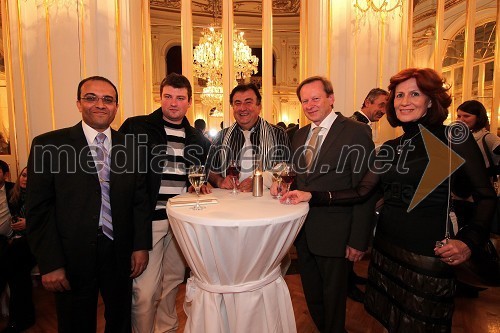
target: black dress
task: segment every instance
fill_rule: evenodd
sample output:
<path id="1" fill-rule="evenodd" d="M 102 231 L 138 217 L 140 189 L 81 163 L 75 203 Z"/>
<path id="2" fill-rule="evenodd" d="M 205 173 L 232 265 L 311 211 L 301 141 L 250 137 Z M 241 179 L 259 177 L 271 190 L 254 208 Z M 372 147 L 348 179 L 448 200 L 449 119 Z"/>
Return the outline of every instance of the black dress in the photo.
<path id="1" fill-rule="evenodd" d="M 452 268 L 434 256 L 435 242 L 444 239 L 448 210 L 448 181 L 451 181 L 452 192 L 472 193 L 476 206 L 472 227 L 458 232 L 455 238 L 462 240 L 473 251 L 488 239 L 489 227 L 496 204 L 496 196 L 490 182 L 479 149 L 471 135 L 464 142 L 452 143 L 451 148 L 464 159 L 465 163 L 449 178 L 439 185 L 413 209 L 408 212 L 409 205 L 418 186 L 428 162 L 427 152 L 417 122 L 404 125 L 405 135 L 387 142 L 381 147 L 373 169 L 366 174 L 356 189 L 349 189 L 332 193 L 333 201 L 328 193 L 314 192 L 310 205 L 336 205 L 351 204 L 367 198 L 375 191 L 381 189 L 384 197 L 384 204 L 377 227 L 368 275 L 369 280 L 365 297 L 365 308 L 391 332 L 450 332 L 454 305 L 455 280 Z M 447 145 L 447 126 L 426 127 L 434 135 Z M 444 164 L 441 168 L 449 168 Z"/>

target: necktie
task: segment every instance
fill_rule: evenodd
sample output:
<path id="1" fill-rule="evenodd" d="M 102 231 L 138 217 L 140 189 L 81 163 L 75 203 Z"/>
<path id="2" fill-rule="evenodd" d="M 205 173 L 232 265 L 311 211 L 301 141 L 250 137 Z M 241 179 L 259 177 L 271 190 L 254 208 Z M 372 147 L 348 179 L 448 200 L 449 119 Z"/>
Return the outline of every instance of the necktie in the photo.
<path id="1" fill-rule="evenodd" d="M 313 131 L 307 148 L 306 148 L 304 157 L 305 159 L 307 171 L 309 171 L 312 166 L 312 164 L 317 153 L 319 140 L 318 141 L 319 135 L 319 134 L 322 128 L 322 127 L 317 126 Z"/>
<path id="2" fill-rule="evenodd" d="M 241 168 L 240 175 L 240 181 L 245 179 L 249 177 L 253 174 L 253 152 L 252 145 L 250 137 L 251 135 L 251 131 L 243 130 L 242 132 L 245 138 L 245 141 L 242 150 L 241 158 L 240 163 Z"/>
<path id="3" fill-rule="evenodd" d="M 104 145 L 106 137 L 105 133 L 100 133 L 95 137 L 97 155 L 95 159 L 101 188 L 101 206 L 100 223 L 103 233 L 113 241 L 113 230 L 110 200 L 109 194 L 110 190 L 109 175 L 110 177 L 110 157 L 107 150 Z"/>

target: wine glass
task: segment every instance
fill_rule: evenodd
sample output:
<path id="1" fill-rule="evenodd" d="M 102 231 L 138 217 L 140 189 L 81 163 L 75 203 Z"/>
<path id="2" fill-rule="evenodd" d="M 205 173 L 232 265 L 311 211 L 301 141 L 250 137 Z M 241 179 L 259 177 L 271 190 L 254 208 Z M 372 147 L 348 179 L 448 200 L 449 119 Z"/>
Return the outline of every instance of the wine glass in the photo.
<path id="1" fill-rule="evenodd" d="M 200 189 L 203 184 L 205 181 L 205 167 L 201 165 L 194 165 L 189 167 L 188 172 L 188 178 L 191 184 L 194 188 L 196 192 L 197 198 L 196 205 L 191 209 L 196 210 L 201 210 L 205 208 L 206 207 L 201 206 L 199 200 L 199 195 Z"/>
<path id="2" fill-rule="evenodd" d="M 291 184 L 292 184 L 296 177 L 296 173 L 294 169 L 292 164 L 287 164 L 281 173 L 281 175 L 282 183 L 285 185 L 286 193 L 288 193 L 290 189 Z M 289 198 L 288 197 L 284 204 L 291 204 L 291 202 Z"/>
<path id="3" fill-rule="evenodd" d="M 227 170 L 227 176 L 229 176 L 232 182 L 233 186 L 233 188 L 230 193 L 233 195 L 237 195 L 239 192 L 236 185 L 236 181 L 239 177 L 240 171 L 240 166 L 237 160 L 232 160 L 229 162 L 229 166 Z"/>
<path id="4" fill-rule="evenodd" d="M 278 194 L 272 198 L 276 199 L 281 199 L 282 196 L 281 193 L 282 188 L 281 187 L 282 180 L 281 175 L 282 172 L 286 166 L 286 163 L 282 162 L 275 162 L 271 170 L 272 175 L 274 183 L 275 182 L 277 182 L 277 188 Z"/>

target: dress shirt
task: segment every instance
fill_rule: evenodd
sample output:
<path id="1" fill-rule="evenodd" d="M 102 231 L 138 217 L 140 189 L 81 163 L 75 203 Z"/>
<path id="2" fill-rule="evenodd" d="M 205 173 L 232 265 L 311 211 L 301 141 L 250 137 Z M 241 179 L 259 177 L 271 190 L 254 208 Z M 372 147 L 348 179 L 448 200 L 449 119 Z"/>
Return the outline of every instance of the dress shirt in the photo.
<path id="1" fill-rule="evenodd" d="M 319 134 L 317 147 L 317 151 L 319 152 L 322 144 L 324 140 L 323 140 L 328 133 L 333 123 L 337 117 L 336 113 L 332 111 L 324 120 L 318 125 L 311 123 L 311 127 L 306 142 L 306 146 L 308 145 L 314 129 L 319 126 L 322 127 Z"/>
<path id="2" fill-rule="evenodd" d="M 99 132 L 94 129 L 88 125 L 83 121 L 82 122 L 82 126 L 87 142 L 89 146 L 95 146 L 94 140 Z M 104 146 L 108 152 L 108 153 L 112 153 L 110 152 L 111 144 L 111 131 L 109 126 L 105 131 L 103 131 L 107 138 L 104 142 Z"/>
<path id="3" fill-rule="evenodd" d="M 359 110 L 359 114 L 360 113 L 369 121 L 366 124 L 371 128 L 373 123 L 371 121 L 369 117 L 365 114 L 364 113 L 362 110 Z"/>

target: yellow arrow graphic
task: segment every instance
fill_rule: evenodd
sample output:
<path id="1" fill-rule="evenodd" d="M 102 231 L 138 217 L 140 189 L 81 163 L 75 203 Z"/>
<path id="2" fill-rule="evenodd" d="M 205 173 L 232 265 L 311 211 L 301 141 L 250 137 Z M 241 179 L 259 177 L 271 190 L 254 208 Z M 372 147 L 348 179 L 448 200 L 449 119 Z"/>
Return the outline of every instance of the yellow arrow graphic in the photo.
<path id="1" fill-rule="evenodd" d="M 423 200 L 445 180 L 463 164 L 465 160 L 451 149 L 444 143 L 423 126 L 419 124 L 420 129 L 429 161 L 407 211 L 408 213 L 419 204 Z"/>

